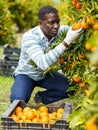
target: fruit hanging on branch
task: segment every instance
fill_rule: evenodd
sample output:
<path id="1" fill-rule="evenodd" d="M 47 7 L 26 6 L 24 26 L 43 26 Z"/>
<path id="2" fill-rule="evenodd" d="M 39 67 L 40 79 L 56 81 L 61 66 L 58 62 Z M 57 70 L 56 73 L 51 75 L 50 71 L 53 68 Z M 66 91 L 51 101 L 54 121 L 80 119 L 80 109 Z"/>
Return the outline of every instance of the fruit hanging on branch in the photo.
<path id="1" fill-rule="evenodd" d="M 82 3 L 78 2 L 78 0 L 72 0 L 72 5 L 75 6 L 76 9 L 81 9 L 82 7 Z"/>

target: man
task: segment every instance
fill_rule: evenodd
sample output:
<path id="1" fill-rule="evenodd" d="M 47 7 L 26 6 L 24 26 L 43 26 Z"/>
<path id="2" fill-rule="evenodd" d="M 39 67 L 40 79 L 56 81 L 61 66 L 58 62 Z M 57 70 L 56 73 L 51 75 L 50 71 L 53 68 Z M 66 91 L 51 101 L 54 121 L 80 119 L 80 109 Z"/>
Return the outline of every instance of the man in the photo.
<path id="1" fill-rule="evenodd" d="M 19 63 L 14 73 L 14 76 L 15 80 L 11 90 L 11 94 L 10 98 L 11 102 L 18 99 L 19 100 L 23 100 L 27 103 L 28 102 L 35 87 L 38 86 L 45 89 L 43 90 L 45 91 L 40 91 L 36 93 L 34 99 L 36 103 L 40 103 L 47 104 L 55 102 L 63 99 L 68 97 L 68 95 L 72 93 L 71 92 L 67 92 L 69 86 L 68 79 L 64 77 L 64 75 L 58 72 L 53 72 L 53 76 L 52 76 L 48 73 L 45 75 L 43 75 L 44 70 L 45 70 L 51 65 L 57 61 L 57 60 L 68 47 L 71 42 L 78 38 L 82 31 L 82 27 L 78 30 L 74 31 L 70 26 L 70 29 L 67 25 L 63 26 L 60 26 L 60 20 L 57 9 L 49 5 L 46 5 L 41 8 L 38 13 L 39 22 L 38 26 L 37 26 L 30 30 L 26 32 L 23 36 L 21 47 L 21 52 L 20 56 Z M 65 30 L 68 30 L 67 34 L 64 40 L 52 50 L 50 50 L 49 45 L 49 44 L 53 44 L 59 37 L 60 33 Z M 38 67 L 36 67 L 31 63 L 33 63 Z M 47 53 L 46 54 L 46 50 L 49 50 Z"/>

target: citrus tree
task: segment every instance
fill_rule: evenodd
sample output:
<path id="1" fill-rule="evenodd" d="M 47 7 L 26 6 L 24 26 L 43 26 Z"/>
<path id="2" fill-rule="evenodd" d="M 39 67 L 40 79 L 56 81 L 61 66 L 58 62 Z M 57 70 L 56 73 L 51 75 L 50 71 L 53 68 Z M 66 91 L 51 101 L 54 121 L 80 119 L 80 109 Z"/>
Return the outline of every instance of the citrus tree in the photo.
<path id="1" fill-rule="evenodd" d="M 45 0 L 41 1 L 37 0 L 31 0 L 33 1 L 29 0 L 8 0 L 9 5 L 9 9 L 12 15 L 13 15 L 13 19 L 12 19 L 15 24 L 17 25 L 19 33 L 20 32 L 22 32 L 27 30 L 37 25 L 38 23 L 38 11 L 42 6 L 47 4 L 54 5 L 56 4 L 51 0 Z"/>
<path id="2" fill-rule="evenodd" d="M 98 49 L 98 37 L 97 39 L 98 33 L 98 0 L 68 0 L 62 1 L 65 6 L 64 10 L 65 12 L 64 21 L 63 19 L 62 23 L 66 23 L 70 26 L 72 26 L 73 30 L 78 30 L 81 26 L 84 30 L 80 37 L 77 40 L 70 44 L 70 45 L 63 54 L 58 60 L 58 61 L 45 71 L 45 73 L 52 70 L 61 70 L 64 75 L 68 77 L 70 82 L 72 85 L 71 89 L 75 91 L 75 94 L 70 96 L 68 100 L 72 102 L 73 104 L 72 112 L 68 118 L 69 124 L 72 130 L 98 130 L 98 83 L 97 85 L 98 77 Z M 67 32 L 63 32 L 56 44 L 51 47 L 52 48 L 53 48 L 61 42 L 64 38 Z"/>
<path id="3" fill-rule="evenodd" d="M 3 0 L 1 1 L 0 2 L 0 45 L 3 45 L 7 43 L 8 44 L 12 44 L 16 42 L 16 40 L 14 36 L 15 32 L 14 27 L 14 25 L 12 21 L 12 16 L 8 8 L 9 7 L 9 3 L 8 5 L 7 1 Z"/>

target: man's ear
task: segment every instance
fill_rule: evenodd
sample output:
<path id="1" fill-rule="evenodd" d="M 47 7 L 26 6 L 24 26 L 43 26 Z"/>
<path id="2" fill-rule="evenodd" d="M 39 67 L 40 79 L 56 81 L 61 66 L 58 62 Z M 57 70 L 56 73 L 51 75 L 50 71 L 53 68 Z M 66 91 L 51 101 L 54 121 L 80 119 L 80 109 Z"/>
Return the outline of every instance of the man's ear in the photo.
<path id="1" fill-rule="evenodd" d="M 40 27 L 41 25 L 42 27 L 42 20 L 40 20 L 38 22 Z"/>

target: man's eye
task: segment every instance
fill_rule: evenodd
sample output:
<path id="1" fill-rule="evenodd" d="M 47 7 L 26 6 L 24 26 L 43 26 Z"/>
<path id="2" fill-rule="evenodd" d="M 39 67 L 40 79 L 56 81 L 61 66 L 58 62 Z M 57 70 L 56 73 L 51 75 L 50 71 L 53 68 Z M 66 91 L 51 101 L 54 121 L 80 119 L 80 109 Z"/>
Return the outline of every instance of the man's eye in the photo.
<path id="1" fill-rule="evenodd" d="M 57 23 L 58 25 L 60 22 L 60 20 L 58 20 Z"/>
<path id="2" fill-rule="evenodd" d="M 59 24 L 59 21 L 55 22 L 49 22 L 50 25 L 52 25 L 56 23 L 57 24 Z"/>
<path id="3" fill-rule="evenodd" d="M 53 25 L 55 23 L 53 22 L 49 22 L 50 25 Z"/>

